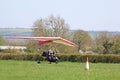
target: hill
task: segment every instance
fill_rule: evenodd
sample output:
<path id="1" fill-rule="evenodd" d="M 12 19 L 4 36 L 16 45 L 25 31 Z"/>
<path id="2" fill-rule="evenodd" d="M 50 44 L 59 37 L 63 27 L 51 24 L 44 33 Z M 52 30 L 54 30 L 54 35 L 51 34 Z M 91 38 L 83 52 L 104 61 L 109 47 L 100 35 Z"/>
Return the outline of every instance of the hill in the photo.
<path id="1" fill-rule="evenodd" d="M 0 28 L 0 36 L 16 36 L 14 35 L 21 36 L 31 36 L 32 34 L 32 29 L 30 28 Z"/>
<path id="2" fill-rule="evenodd" d="M 32 36 L 32 29 L 30 28 L 0 28 L 0 36 Z M 103 31 L 87 31 L 92 38 L 93 38 L 98 34 Z M 114 32 L 108 32 L 114 34 L 115 35 L 116 34 L 120 34 L 120 32 L 116 31 Z M 73 31 L 73 30 L 72 29 L 72 31 Z"/>

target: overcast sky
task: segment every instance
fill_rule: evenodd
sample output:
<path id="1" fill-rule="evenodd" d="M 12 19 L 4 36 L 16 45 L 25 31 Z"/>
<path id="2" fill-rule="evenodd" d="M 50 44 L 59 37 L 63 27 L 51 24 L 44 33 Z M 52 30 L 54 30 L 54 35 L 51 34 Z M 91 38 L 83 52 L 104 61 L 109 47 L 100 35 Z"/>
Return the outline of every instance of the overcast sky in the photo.
<path id="1" fill-rule="evenodd" d="M 0 26 L 1 28 L 20 27 L 25 27 L 30 28 L 36 20 L 43 18 L 47 18 L 48 17 L 52 14 L 55 16 L 60 16 L 70 25 L 70 29 L 81 29 L 86 30 L 101 31 L 105 30 L 110 31 L 120 31 L 120 0 L 0 0 Z"/>

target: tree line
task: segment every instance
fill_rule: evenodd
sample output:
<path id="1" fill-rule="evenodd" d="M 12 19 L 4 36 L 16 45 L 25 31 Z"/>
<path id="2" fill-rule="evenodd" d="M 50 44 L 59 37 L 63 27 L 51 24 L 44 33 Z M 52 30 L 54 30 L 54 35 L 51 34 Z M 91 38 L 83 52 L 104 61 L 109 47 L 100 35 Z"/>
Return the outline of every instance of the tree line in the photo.
<path id="1" fill-rule="evenodd" d="M 120 52 L 120 34 L 111 34 L 108 32 L 101 32 L 94 37 L 94 39 L 92 38 L 91 37 L 88 33 L 89 32 L 80 29 L 72 31 L 71 32 L 70 27 L 68 23 L 66 23 L 64 19 L 59 16 L 56 17 L 52 15 L 47 18 L 42 19 L 42 18 L 34 22 L 32 26 L 33 35 L 31 36 L 37 36 L 54 37 L 58 37 L 56 36 L 61 37 L 67 39 L 77 44 L 78 46 L 78 48 L 71 47 L 60 44 L 50 43 L 51 44 L 46 44 L 41 46 L 37 45 L 37 42 L 35 41 L 30 41 L 30 40 L 26 42 L 26 46 L 28 47 L 29 51 L 35 51 L 35 49 L 39 47 L 40 49 L 45 50 L 51 48 L 55 50 L 56 52 L 65 53 L 75 53 L 81 50 L 84 52 L 87 51 L 91 51 L 95 53 L 102 54 L 119 54 Z M 3 43 L 2 37 L 0 37 L 0 45 L 4 44 Z"/>

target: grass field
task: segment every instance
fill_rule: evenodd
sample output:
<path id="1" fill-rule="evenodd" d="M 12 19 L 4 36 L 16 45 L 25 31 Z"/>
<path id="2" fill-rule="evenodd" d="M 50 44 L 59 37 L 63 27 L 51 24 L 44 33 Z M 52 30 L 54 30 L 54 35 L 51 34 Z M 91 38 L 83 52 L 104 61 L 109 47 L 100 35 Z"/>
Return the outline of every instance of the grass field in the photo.
<path id="1" fill-rule="evenodd" d="M 90 71 L 85 71 L 84 69 L 85 63 L 80 63 L 74 62 L 76 63 L 68 62 L 61 62 L 57 64 L 54 63 L 50 64 L 47 62 L 43 62 L 40 64 L 38 64 L 34 61 L 23 61 L 7 60 L 0 60 L 0 80 L 120 80 L 120 64 L 113 64 L 99 63 L 95 63 L 97 64 L 90 63 Z"/>

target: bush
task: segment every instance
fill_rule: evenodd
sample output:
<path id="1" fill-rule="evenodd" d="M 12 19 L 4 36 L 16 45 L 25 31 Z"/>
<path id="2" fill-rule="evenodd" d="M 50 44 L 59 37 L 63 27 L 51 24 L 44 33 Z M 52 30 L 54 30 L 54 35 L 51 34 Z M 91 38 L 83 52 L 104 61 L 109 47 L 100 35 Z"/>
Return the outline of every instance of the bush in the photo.
<path id="1" fill-rule="evenodd" d="M 98 62 L 103 63 L 120 63 L 120 55 L 107 54 L 105 55 L 99 55 L 95 54 L 97 55 L 94 55 L 90 54 L 92 55 L 87 55 L 73 54 L 56 54 L 56 56 L 61 60 L 59 61 L 64 61 L 79 62 L 86 62 L 86 57 L 90 58 L 89 59 L 89 62 L 94 63 L 100 63 Z M 0 60 L 30 60 L 35 61 L 39 60 L 43 61 L 45 59 L 40 55 L 42 54 L 34 53 L 21 53 L 17 54 L 16 52 L 16 54 L 8 53 L 1 53 L 0 56 Z"/>
<path id="2" fill-rule="evenodd" d="M 70 54 L 60 54 L 56 56 L 60 56 L 59 57 L 61 61 L 65 61 L 78 62 L 86 62 L 86 57 L 90 58 L 89 59 L 89 62 L 94 63 L 100 63 L 98 62 L 103 63 L 120 63 L 120 55 L 109 55 L 111 54 L 103 55 L 96 55 L 98 54 L 94 55 L 90 54 L 92 55 L 87 55 L 73 54 L 68 55 Z"/>
<path id="3" fill-rule="evenodd" d="M 43 60 L 43 58 L 44 57 L 40 56 L 40 54 L 31 54 L 27 53 L 21 54 L 16 54 L 6 53 L 2 54 L 1 52 L 0 56 L 0 60 L 33 60 L 31 61 Z"/>
<path id="4" fill-rule="evenodd" d="M 10 54 L 0 54 L 0 60 L 7 60 L 11 59 L 11 58 Z"/>

